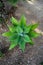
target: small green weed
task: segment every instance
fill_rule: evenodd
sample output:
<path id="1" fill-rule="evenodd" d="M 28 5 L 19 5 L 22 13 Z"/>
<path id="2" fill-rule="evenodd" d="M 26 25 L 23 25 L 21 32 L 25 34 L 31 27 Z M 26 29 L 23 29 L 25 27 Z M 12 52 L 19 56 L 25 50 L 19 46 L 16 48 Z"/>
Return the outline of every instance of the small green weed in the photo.
<path id="1" fill-rule="evenodd" d="M 9 38 L 7 39 L 9 39 L 11 43 L 9 49 L 10 50 L 14 48 L 15 46 L 19 45 L 20 48 L 23 52 L 25 49 L 25 47 L 26 43 L 30 43 L 28 44 L 33 45 L 34 44 L 32 40 L 32 38 L 35 38 L 40 35 L 38 33 L 34 31 L 38 26 L 38 23 L 34 24 L 26 25 L 26 19 L 23 15 L 20 20 L 21 21 L 17 21 L 13 16 L 10 20 L 12 24 L 12 26 L 8 26 L 9 30 L 9 31 L 2 34 L 4 36 Z"/>

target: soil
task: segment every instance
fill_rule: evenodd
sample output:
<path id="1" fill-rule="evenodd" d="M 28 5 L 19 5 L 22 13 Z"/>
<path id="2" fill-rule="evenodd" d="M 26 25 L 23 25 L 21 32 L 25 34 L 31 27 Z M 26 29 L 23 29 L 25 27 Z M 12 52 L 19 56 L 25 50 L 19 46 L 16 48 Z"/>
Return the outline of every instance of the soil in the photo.
<path id="1" fill-rule="evenodd" d="M 40 65 L 41 62 L 43 62 L 43 35 L 39 36 L 38 38 L 35 39 L 33 39 L 35 44 L 33 46 L 31 46 L 28 44 L 26 45 L 26 48 L 24 52 L 21 51 L 18 46 L 13 49 L 12 51 L 8 51 L 5 54 L 3 58 L 0 58 L 0 65 Z M 39 30 L 43 31 L 43 6 L 42 5 L 43 5 L 43 1 L 42 0 L 40 1 L 40 0 L 37 0 L 37 1 L 36 0 L 34 2 L 32 2 L 34 5 L 33 5 L 25 1 L 24 2 L 21 0 L 17 3 L 18 8 L 17 9 L 16 12 L 14 13 L 14 15 L 19 20 L 21 16 L 22 15 L 24 14 L 26 16 L 26 19 L 27 19 L 27 24 L 33 23 L 32 22 L 35 22 L 35 23 L 38 22 L 39 23 L 39 27 L 38 28 Z M 2 37 L 2 35 L 1 35 L 4 32 L 8 31 L 8 28 L 6 27 L 6 25 L 2 25 L 2 24 L 0 24 L 0 50 L 1 48 L 5 48 L 5 47 L 9 46 L 10 42 L 7 40 L 7 38 L 4 37 Z M 6 3 L 6 1 L 3 0 L 6 6 L 6 9 L 9 9 L 11 6 Z M 8 25 L 12 24 L 9 21 L 7 22 Z M 37 7 L 39 7 L 40 4 L 40 10 Z M 42 1 L 42 2 L 41 2 Z M 38 5 L 38 6 L 37 5 Z M 8 6 L 9 6 L 9 7 Z M 4 51 L 5 51 L 5 50 Z"/>

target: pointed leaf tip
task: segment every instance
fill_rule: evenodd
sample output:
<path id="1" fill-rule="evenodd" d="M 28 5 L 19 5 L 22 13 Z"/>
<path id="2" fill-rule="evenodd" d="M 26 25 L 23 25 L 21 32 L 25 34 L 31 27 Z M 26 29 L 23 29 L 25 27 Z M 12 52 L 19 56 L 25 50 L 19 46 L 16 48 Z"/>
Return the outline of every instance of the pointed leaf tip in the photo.
<path id="1" fill-rule="evenodd" d="M 8 37 L 12 35 L 12 33 L 10 32 L 6 32 L 1 35 L 7 37 Z"/>
<path id="2" fill-rule="evenodd" d="M 26 26 L 26 20 L 25 16 L 22 16 L 20 20 L 20 25 L 23 29 L 24 26 Z"/>
<path id="3" fill-rule="evenodd" d="M 13 23 L 11 24 L 18 25 L 18 21 L 13 17 L 9 20 Z"/>
<path id="4" fill-rule="evenodd" d="M 35 30 L 38 26 L 40 24 L 37 23 L 35 24 L 33 24 L 31 28 L 31 30 Z"/>

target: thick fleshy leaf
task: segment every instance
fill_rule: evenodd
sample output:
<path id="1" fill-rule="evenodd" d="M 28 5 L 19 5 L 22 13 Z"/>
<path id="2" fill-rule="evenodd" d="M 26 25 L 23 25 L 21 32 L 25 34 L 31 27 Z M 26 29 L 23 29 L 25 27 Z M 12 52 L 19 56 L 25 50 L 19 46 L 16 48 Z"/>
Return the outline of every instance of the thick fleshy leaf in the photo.
<path id="1" fill-rule="evenodd" d="M 23 31 L 21 27 L 19 25 L 16 29 L 17 33 L 22 33 Z"/>
<path id="2" fill-rule="evenodd" d="M 24 31 L 25 33 L 29 33 L 31 29 L 32 25 L 27 25 L 29 26 L 23 27 L 25 28 Z"/>
<path id="3" fill-rule="evenodd" d="M 8 37 L 12 35 L 12 33 L 10 32 L 6 32 L 1 35 L 7 37 Z"/>
<path id="4" fill-rule="evenodd" d="M 25 25 L 26 27 L 26 20 L 25 16 L 22 16 L 20 20 L 20 25 L 23 29 Z"/>
<path id="5" fill-rule="evenodd" d="M 17 46 L 18 45 L 18 41 L 19 37 L 15 36 L 17 37 L 10 40 L 11 43 L 9 49 L 10 50 Z"/>
<path id="6" fill-rule="evenodd" d="M 31 42 L 31 40 L 29 36 L 28 35 L 24 35 L 24 41 L 27 42 Z"/>
<path id="7" fill-rule="evenodd" d="M 35 38 L 39 36 L 40 34 L 34 31 L 31 31 L 30 33 L 30 37 L 33 38 Z"/>
<path id="8" fill-rule="evenodd" d="M 38 26 L 40 24 L 37 23 L 35 24 L 33 24 L 31 28 L 31 30 L 35 30 Z"/>
<path id="9" fill-rule="evenodd" d="M 18 21 L 13 17 L 9 20 L 11 20 L 12 24 L 16 25 L 14 26 L 18 25 Z"/>
<path id="10" fill-rule="evenodd" d="M 19 44 L 21 50 L 24 51 L 25 49 L 25 44 L 27 44 L 23 41 L 22 40 Z"/>
<path id="11" fill-rule="evenodd" d="M 35 44 L 34 43 L 30 37 L 31 41 L 31 42 L 28 43 L 31 45 Z"/>
<path id="12" fill-rule="evenodd" d="M 10 45 L 9 50 L 10 50 L 17 46 L 18 43 L 15 41 L 17 40 L 13 41 L 12 41 Z"/>
<path id="13" fill-rule="evenodd" d="M 15 32 L 16 31 L 16 27 L 12 26 L 8 26 L 8 27 L 11 32 Z"/>
<path id="14" fill-rule="evenodd" d="M 18 37 L 19 36 L 15 33 L 13 34 L 11 34 L 13 35 L 9 37 L 9 40 L 12 41 L 16 40 Z"/>

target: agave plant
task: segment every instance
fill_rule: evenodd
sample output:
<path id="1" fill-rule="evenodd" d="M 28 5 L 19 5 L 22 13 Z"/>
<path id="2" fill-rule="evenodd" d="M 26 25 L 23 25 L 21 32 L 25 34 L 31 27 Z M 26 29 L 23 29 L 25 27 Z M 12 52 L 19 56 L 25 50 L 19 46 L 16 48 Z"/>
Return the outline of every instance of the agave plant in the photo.
<path id="1" fill-rule="evenodd" d="M 8 26 L 9 30 L 9 31 L 2 34 L 4 36 L 9 38 L 7 39 L 9 39 L 11 43 L 9 49 L 10 50 L 14 48 L 15 46 L 19 45 L 20 49 L 22 49 L 23 52 L 25 49 L 26 42 L 27 43 L 28 43 L 32 45 L 33 43 L 32 38 L 35 38 L 40 35 L 33 30 L 36 29 L 38 26 L 37 22 L 36 24 L 34 24 L 26 25 L 26 18 L 23 16 L 22 16 L 19 22 L 13 17 L 10 19 L 12 24 L 12 26 Z"/>

